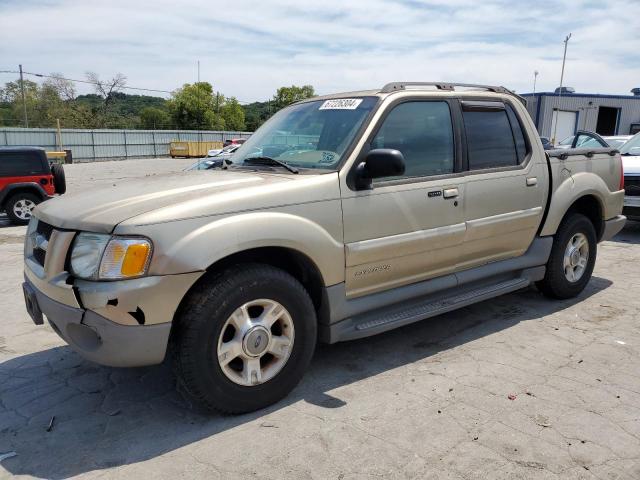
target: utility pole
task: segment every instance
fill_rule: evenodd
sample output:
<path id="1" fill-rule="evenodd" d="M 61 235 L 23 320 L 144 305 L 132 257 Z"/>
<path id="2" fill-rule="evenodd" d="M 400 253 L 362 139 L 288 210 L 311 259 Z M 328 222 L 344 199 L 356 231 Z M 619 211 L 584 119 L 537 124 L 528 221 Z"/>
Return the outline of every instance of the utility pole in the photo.
<path id="1" fill-rule="evenodd" d="M 28 122 L 27 111 L 25 94 L 24 87 L 23 71 L 21 63 L 19 66 L 21 95 L 23 106 L 24 122 L 25 128 L 28 128 Z"/>
<path id="2" fill-rule="evenodd" d="M 200 62 L 198 59 L 197 64 L 197 80 L 199 84 L 200 82 Z"/>
<path id="3" fill-rule="evenodd" d="M 556 119 L 553 133 L 551 143 L 554 144 L 556 143 L 556 139 L 557 127 L 559 116 L 559 105 L 561 100 L 563 89 L 563 81 L 565 66 L 567 49 L 568 43 L 570 39 L 572 34 L 571 33 L 565 38 L 564 43 L 564 50 L 562 66 L 561 72 L 560 85 L 558 97 L 556 104 Z"/>
<path id="4" fill-rule="evenodd" d="M 539 73 L 536 69 L 534 72 L 533 95 L 534 94 L 536 93 L 536 85 L 537 77 Z"/>

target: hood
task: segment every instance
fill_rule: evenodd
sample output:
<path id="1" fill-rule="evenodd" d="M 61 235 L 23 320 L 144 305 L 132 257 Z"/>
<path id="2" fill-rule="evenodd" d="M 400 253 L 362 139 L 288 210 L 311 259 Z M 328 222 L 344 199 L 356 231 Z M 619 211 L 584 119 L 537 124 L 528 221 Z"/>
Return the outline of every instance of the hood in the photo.
<path id="1" fill-rule="evenodd" d="M 254 209 L 303 201 L 301 193 L 321 177 L 333 177 L 336 191 L 338 187 L 337 174 L 301 175 L 278 174 L 259 172 L 218 171 L 183 172 L 118 182 L 109 187 L 102 187 L 73 194 L 67 194 L 44 202 L 38 206 L 35 212 L 36 217 L 57 227 L 97 232 L 111 232 L 119 223 L 133 218 L 136 224 L 155 223 L 193 217 L 229 213 L 233 211 Z M 328 196 L 336 196 L 334 191 Z"/>
<path id="2" fill-rule="evenodd" d="M 622 155 L 623 171 L 625 175 L 636 175 L 640 176 L 640 156 L 632 156 Z"/>

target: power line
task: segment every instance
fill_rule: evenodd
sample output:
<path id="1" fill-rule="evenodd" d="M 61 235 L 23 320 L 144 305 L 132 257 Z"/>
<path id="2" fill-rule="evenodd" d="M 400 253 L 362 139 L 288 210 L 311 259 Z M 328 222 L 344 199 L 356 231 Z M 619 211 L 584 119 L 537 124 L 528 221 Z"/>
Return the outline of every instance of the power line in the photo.
<path id="1" fill-rule="evenodd" d="M 95 82 L 87 80 L 83 80 L 67 78 L 61 76 L 55 75 L 50 75 L 31 72 L 23 71 L 22 73 L 26 75 L 30 75 L 43 78 L 51 78 L 65 80 L 80 83 L 95 85 L 99 85 L 99 82 Z M 167 93 L 171 94 L 173 92 L 164 90 L 138 87 L 124 86 L 118 88 L 133 90 L 147 91 L 154 92 L 163 93 Z M 0 73 L 6 73 L 19 74 L 19 71 L 1 70 L 0 69 Z"/>
<path id="2" fill-rule="evenodd" d="M 100 85 L 99 82 L 92 82 L 94 81 L 67 78 L 57 75 L 50 75 L 32 72 L 22 71 L 22 74 L 34 76 L 42 78 L 51 78 L 64 80 L 74 82 L 87 84 L 94 85 Z M 143 91 L 172 94 L 174 91 L 170 91 L 158 89 L 154 89 L 139 87 L 124 86 L 119 88 L 123 89 Z M 0 70 L 0 73 L 20 74 L 20 71 L 6 70 Z M 241 101 L 236 98 L 237 103 L 245 104 L 254 103 L 254 102 Z"/>

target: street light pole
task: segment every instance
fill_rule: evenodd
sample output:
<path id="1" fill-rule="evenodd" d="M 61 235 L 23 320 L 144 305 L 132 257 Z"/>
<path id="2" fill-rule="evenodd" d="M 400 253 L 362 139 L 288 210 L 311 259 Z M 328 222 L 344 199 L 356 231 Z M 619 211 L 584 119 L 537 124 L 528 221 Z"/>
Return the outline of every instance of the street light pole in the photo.
<path id="1" fill-rule="evenodd" d="M 564 50 L 562 66 L 561 72 L 560 85 L 558 97 L 556 104 L 556 119 L 552 139 L 552 144 L 555 144 L 556 140 L 557 127 L 559 115 L 559 111 L 558 107 L 561 100 L 563 88 L 563 80 L 565 67 L 567 48 L 568 42 L 570 39 L 572 34 L 571 33 L 565 38 L 564 43 Z"/>
<path id="2" fill-rule="evenodd" d="M 23 106 L 24 122 L 25 129 L 26 128 L 28 128 L 28 122 L 27 111 L 25 94 L 24 87 L 23 71 L 21 63 L 19 66 L 20 82 L 21 94 Z"/>
<path id="3" fill-rule="evenodd" d="M 533 94 L 537 93 L 536 92 L 536 85 L 537 77 L 539 73 L 536 69 L 534 72 L 534 79 L 533 90 Z"/>

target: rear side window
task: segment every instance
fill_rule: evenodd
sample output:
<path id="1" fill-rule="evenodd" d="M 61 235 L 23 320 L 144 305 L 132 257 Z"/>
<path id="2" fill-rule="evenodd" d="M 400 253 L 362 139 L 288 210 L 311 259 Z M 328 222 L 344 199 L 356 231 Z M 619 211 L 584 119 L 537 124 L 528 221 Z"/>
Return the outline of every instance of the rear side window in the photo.
<path id="1" fill-rule="evenodd" d="M 46 173 L 43 168 L 41 160 L 37 154 L 30 152 L 8 152 L 4 153 L 0 153 L 0 176 L 23 176 L 36 175 Z"/>
<path id="2" fill-rule="evenodd" d="M 454 166 L 454 139 L 451 115 L 448 103 L 437 101 L 412 101 L 399 104 L 387 116 L 371 144 L 371 149 L 385 148 L 398 150 L 403 154 L 405 161 L 405 174 L 399 178 L 439 175 L 453 172 Z"/>
<path id="3" fill-rule="evenodd" d="M 487 110 L 463 109 L 463 117 L 466 135 L 469 166 L 469 170 L 475 170 L 502 167 L 513 166 L 519 164 L 516 145 L 506 109 Z"/>

